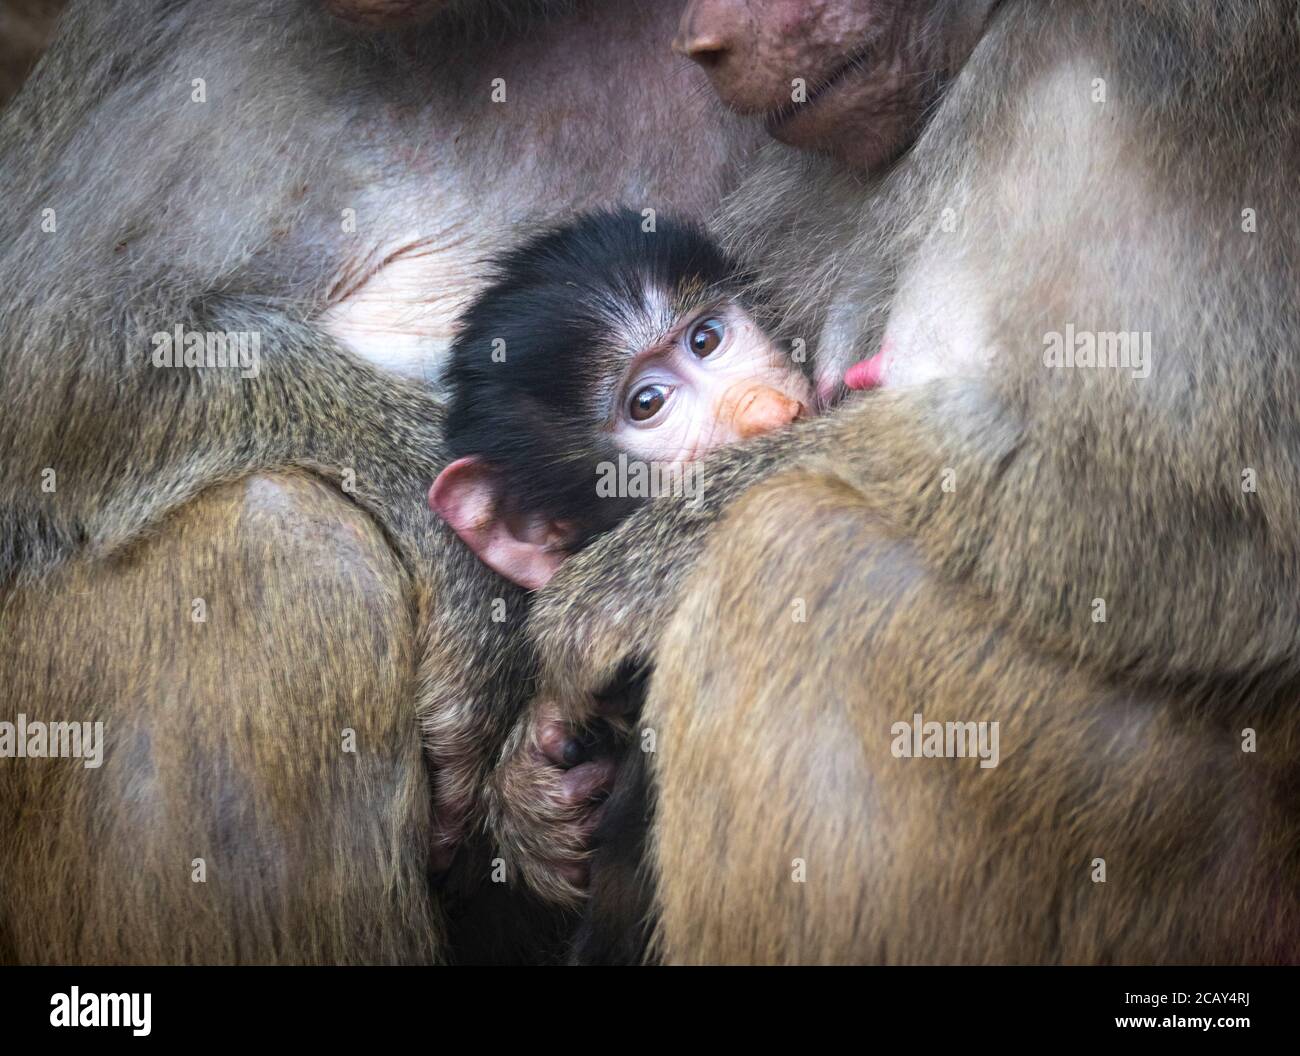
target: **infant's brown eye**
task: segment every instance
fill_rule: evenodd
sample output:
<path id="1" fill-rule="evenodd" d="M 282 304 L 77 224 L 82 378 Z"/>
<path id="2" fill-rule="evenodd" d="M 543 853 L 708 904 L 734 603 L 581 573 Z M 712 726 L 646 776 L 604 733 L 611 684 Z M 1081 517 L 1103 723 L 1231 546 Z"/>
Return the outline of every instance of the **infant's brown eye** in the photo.
<path id="1" fill-rule="evenodd" d="M 636 421 L 646 421 L 658 414 L 663 407 L 669 394 L 668 387 L 656 384 L 646 386 L 636 391 L 631 398 L 629 408 L 630 417 Z"/>
<path id="2" fill-rule="evenodd" d="M 725 334 L 725 324 L 719 319 L 710 317 L 697 322 L 688 333 L 688 344 L 692 352 L 699 358 L 705 358 L 719 346 Z"/>

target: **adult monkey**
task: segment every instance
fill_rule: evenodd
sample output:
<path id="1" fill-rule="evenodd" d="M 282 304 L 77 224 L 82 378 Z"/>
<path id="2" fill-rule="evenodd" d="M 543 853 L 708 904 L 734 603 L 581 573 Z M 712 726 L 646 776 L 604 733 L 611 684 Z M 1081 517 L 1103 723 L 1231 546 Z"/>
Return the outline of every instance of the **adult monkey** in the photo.
<path id="1" fill-rule="evenodd" d="M 585 700 L 630 661 L 653 662 L 643 724 L 657 733 L 655 755 L 633 753 L 654 792 L 647 861 L 657 952 L 668 961 L 1289 961 L 1300 947 L 1297 888 L 1300 590 L 1298 385 L 1300 226 L 1291 198 L 1300 175 L 1300 15 L 1288 0 L 1215 5 L 1179 0 L 981 4 L 695 0 L 683 16 L 680 46 L 702 62 L 725 100 L 765 115 L 778 137 L 839 154 L 838 162 L 779 156 L 734 197 L 732 233 L 836 370 L 885 346 L 884 385 L 831 415 L 713 466 L 702 512 L 664 502 L 639 514 L 562 569 L 531 618 L 544 651 L 542 691 L 585 715 Z M 593 958 L 636 956 L 647 885 L 627 870 L 637 840 L 621 835 L 608 876 L 597 870 Z M 895 758 L 893 723 L 998 721 L 1002 762 Z M 1061 362 L 1062 334 L 1099 338 L 1136 331 L 1121 368 Z M 500 772 L 511 793 L 556 777 L 528 760 Z M 830 232 L 812 202 L 838 202 L 847 222 Z M 808 82 L 807 107 L 784 105 L 795 77 Z M 533 880 L 559 898 L 566 888 L 539 867 Z"/>
<path id="2" fill-rule="evenodd" d="M 479 261 L 537 219 L 618 200 L 701 214 L 716 206 L 754 134 L 709 97 L 700 74 L 668 51 L 677 11 L 627 0 L 576 3 L 160 2 L 74 3 L 54 44 L 0 123 L 0 284 L 0 671 L 0 721 L 104 721 L 104 765 L 90 770 L 63 759 L 0 759 L 0 959 L 22 961 L 419 961 L 449 956 L 447 933 L 478 919 L 430 887 L 429 860 L 441 870 L 463 831 L 477 836 L 460 854 L 458 884 L 481 887 L 496 852 L 478 797 L 497 744 L 518 711 L 531 666 L 517 631 L 521 598 L 485 572 L 428 514 L 423 495 L 443 459 L 438 438 L 441 409 L 423 385 L 377 371 L 365 358 L 417 374 L 443 350 L 457 308 L 472 292 Z M 255 378 L 228 367 L 158 367 L 154 334 L 250 332 L 262 340 Z M 456 956 L 539 955 L 523 925 L 503 951 L 458 946 Z M 566 790 L 580 803 L 602 776 L 593 763 Z M 433 757 L 439 816 L 434 818 L 420 728 Z"/>

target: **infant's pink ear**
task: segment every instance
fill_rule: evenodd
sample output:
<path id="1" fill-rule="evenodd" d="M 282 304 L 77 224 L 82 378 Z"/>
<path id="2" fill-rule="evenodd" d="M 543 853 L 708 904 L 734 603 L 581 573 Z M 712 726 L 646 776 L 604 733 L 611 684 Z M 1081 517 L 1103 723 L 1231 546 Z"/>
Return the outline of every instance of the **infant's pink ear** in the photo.
<path id="1" fill-rule="evenodd" d="M 499 515 L 501 483 L 491 466 L 475 456 L 468 456 L 457 460 L 445 467 L 431 486 L 428 497 L 430 508 L 443 519 L 480 560 L 499 574 L 526 589 L 534 590 L 544 586 L 559 567 L 565 555 L 557 546 L 564 538 L 555 525 L 537 517 L 518 518 Z"/>
<path id="2" fill-rule="evenodd" d="M 472 456 L 455 460 L 445 467 L 432 484 L 428 494 L 429 507 L 452 527 L 458 535 L 463 535 L 474 523 L 490 517 L 495 503 L 496 486 L 489 468 L 479 459 Z"/>

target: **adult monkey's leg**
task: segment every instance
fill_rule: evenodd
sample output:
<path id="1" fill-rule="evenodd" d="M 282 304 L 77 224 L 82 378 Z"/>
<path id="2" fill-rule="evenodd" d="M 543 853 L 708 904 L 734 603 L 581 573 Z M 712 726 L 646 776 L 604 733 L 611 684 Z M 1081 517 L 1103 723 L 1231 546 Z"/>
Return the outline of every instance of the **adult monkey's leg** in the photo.
<path id="1" fill-rule="evenodd" d="M 858 493 L 833 477 L 795 472 L 760 486 L 735 505 L 702 557 L 662 641 L 641 728 L 656 731 L 650 763 L 658 791 L 651 857 L 657 880 L 660 955 L 672 962 L 1251 962 L 1292 959 L 1300 933 L 1287 862 L 1300 834 L 1286 776 L 1298 724 L 1293 710 L 1221 697 L 1210 702 L 1106 689 L 989 624 L 987 609 L 934 576 L 908 545 L 893 540 Z M 981 767 L 977 758 L 898 758 L 893 723 L 912 724 L 916 712 L 926 721 L 998 723 L 996 767 Z M 1241 728 L 1256 728 L 1263 756 L 1241 753 Z"/>
<path id="2" fill-rule="evenodd" d="M 11 593 L 0 612 L 1 719 L 103 721 L 103 765 L 90 770 L 74 759 L 5 759 L 0 764 L 1 857 L 6 957 L 22 962 L 247 962 L 426 961 L 436 958 L 441 928 L 427 882 L 431 799 L 416 711 L 412 584 L 374 523 L 330 489 L 306 476 L 255 477 L 210 491 L 168 520 L 158 533 L 107 564 L 74 563 L 46 583 Z"/>

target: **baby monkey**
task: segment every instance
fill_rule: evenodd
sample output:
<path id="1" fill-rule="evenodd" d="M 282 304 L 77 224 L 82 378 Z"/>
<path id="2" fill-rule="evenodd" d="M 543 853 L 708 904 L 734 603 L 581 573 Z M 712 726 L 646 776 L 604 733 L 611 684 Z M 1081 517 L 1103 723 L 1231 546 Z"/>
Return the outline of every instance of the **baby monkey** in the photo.
<path id="1" fill-rule="evenodd" d="M 430 506 L 488 566 L 527 589 L 542 587 L 567 556 L 622 520 L 642 500 L 628 497 L 601 497 L 596 481 L 619 457 L 664 466 L 682 466 L 726 445 L 788 425 L 813 406 L 809 377 L 759 328 L 745 303 L 743 278 L 702 226 L 660 217 L 654 231 L 644 231 L 640 214 L 624 209 L 589 213 L 530 240 L 496 260 L 490 283 L 464 313 L 451 352 L 448 376 L 450 396 L 446 441 L 454 460 L 442 471 L 429 492 Z"/>

